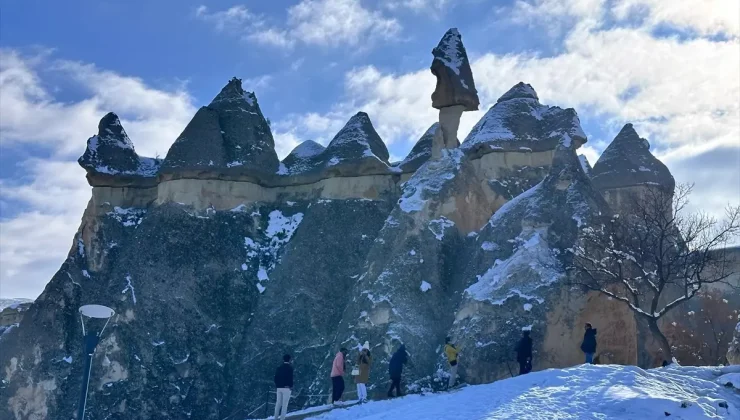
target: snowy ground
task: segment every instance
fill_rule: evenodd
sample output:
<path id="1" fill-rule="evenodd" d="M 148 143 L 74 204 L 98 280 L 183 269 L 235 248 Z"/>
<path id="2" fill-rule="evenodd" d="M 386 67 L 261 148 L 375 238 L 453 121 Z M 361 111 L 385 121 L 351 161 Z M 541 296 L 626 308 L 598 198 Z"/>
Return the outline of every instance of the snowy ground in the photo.
<path id="1" fill-rule="evenodd" d="M 467 387 L 455 392 L 423 395 L 411 395 L 398 399 L 374 402 L 320 414 L 312 419 L 332 420 L 379 419 L 462 419 L 646 419 L 740 419 L 740 390 L 726 385 L 728 378 L 736 378 L 740 371 L 740 366 L 720 368 L 701 367 L 665 367 L 646 371 L 632 366 L 605 365 L 601 366 L 583 365 L 567 369 L 552 369 L 484 385 Z"/>

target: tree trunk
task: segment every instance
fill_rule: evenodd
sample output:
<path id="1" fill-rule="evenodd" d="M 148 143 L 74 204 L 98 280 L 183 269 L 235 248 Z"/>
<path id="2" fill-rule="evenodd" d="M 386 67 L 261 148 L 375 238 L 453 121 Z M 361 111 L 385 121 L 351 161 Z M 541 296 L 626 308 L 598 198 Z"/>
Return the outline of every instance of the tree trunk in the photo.
<path id="1" fill-rule="evenodd" d="M 660 346 L 660 350 L 662 354 L 662 359 L 672 363 L 673 356 L 671 347 L 666 337 L 660 329 L 658 325 L 657 320 L 651 318 L 647 321 L 650 331 Z"/>

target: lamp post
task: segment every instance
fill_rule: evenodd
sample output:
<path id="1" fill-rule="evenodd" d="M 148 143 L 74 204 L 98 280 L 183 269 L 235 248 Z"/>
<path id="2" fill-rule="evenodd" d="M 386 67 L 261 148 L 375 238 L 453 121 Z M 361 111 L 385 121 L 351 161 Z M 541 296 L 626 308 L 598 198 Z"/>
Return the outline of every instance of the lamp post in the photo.
<path id="1" fill-rule="evenodd" d="M 115 313 L 113 309 L 100 305 L 84 305 L 79 308 L 79 312 L 82 325 L 83 341 L 83 354 L 84 362 L 82 391 L 79 404 L 79 409 L 77 419 L 84 420 L 88 387 L 91 369 L 91 365 L 94 352 L 102 334 L 106 327 L 110 319 Z M 106 319 L 105 323 L 99 333 L 91 329 L 86 331 L 84 317 L 92 319 Z"/>

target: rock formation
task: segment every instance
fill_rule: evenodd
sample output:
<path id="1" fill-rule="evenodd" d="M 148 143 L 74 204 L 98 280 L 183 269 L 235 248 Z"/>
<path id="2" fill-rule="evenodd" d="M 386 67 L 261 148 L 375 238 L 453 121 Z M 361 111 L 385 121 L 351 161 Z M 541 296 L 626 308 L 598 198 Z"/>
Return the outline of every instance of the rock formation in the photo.
<path id="1" fill-rule="evenodd" d="M 168 178 L 197 176 L 204 172 L 247 173 L 258 177 L 268 174 L 274 174 L 278 169 L 279 162 L 274 149 L 274 142 L 269 126 L 260 109 L 254 93 L 244 91 L 240 79 L 232 78 L 208 106 L 200 108 L 182 133 L 171 147 L 162 166 L 162 173 L 167 174 Z"/>
<path id="2" fill-rule="evenodd" d="M 732 342 L 730 344 L 727 355 L 727 359 L 730 364 L 735 365 L 740 365 L 740 322 L 738 322 L 735 329 Z"/>
<path id="3" fill-rule="evenodd" d="M 156 185 L 156 180 L 161 160 L 152 158 L 138 156 L 131 141 L 125 131 L 116 113 L 109 112 L 100 121 L 98 127 L 98 134 L 88 138 L 87 147 L 84 153 L 78 160 L 79 164 L 87 171 L 87 178 L 91 185 L 100 185 L 123 186 L 134 184 L 140 186 L 146 185 L 151 186 Z"/>
<path id="4" fill-rule="evenodd" d="M 650 153 L 650 144 L 646 139 L 640 138 L 632 124 L 627 123 L 601 155 L 593 168 L 591 176 L 594 184 L 602 193 L 613 208 L 624 211 L 630 200 L 644 188 L 658 188 L 672 192 L 675 187 L 675 181 L 667 167 Z"/>
<path id="5" fill-rule="evenodd" d="M 431 157 L 433 138 L 439 126 L 439 122 L 434 122 L 429 128 L 419 139 L 405 158 L 396 166 L 404 172 L 414 172 Z"/>
<path id="6" fill-rule="evenodd" d="M 283 352 L 294 355 L 296 378 L 291 408 L 323 403 L 330 384 L 328 367 L 336 350 L 369 341 L 374 359 L 369 386 L 369 394 L 385 393 L 388 357 L 403 342 L 412 356 L 404 384 L 409 391 L 441 387 L 445 365 L 440 349 L 447 334 L 465 348 L 461 368 L 468 383 L 479 383 L 509 375 L 506 365 L 522 328 L 531 328 L 535 343 L 535 369 L 580 364 L 581 323 L 599 318 L 601 356 L 616 363 L 636 363 L 639 345 L 634 316 L 622 305 L 567 286 L 568 249 L 578 242 L 581 232 L 612 212 L 596 181 L 590 180 L 575 150 L 586 141 L 575 110 L 541 105 L 533 88 L 521 82 L 505 93 L 478 123 L 460 148 L 456 148 L 456 121 L 442 118 L 425 132 L 404 161 L 391 166 L 387 149 L 365 112 L 355 114 L 325 148 L 308 140 L 278 162 L 270 129 L 252 93 L 244 92 L 238 79 L 232 79 L 209 105 L 200 109 L 169 150 L 160 170 L 153 169 L 157 162 L 138 157 L 115 114 L 106 115 L 79 162 L 87 171 L 93 194 L 66 260 L 18 325 L 0 338 L 0 419 L 65 418 L 75 409 L 82 371 L 78 306 L 89 303 L 107 304 L 117 311 L 94 357 L 87 414 L 92 418 L 141 419 L 205 419 L 242 418 L 262 405 Z M 436 50 L 433 71 L 438 78 L 434 107 L 476 110 L 478 103 L 468 62 L 457 31 L 449 30 Z M 611 147 L 635 141 L 631 136 Z"/>
<path id="7" fill-rule="evenodd" d="M 461 35 L 456 28 L 450 28 L 432 51 L 434 58 L 430 69 L 437 79 L 436 88 L 432 95 L 432 106 L 440 110 L 439 117 L 439 127 L 433 139 L 432 158 L 437 160 L 441 155 L 440 151 L 443 147 L 449 149 L 458 147 L 457 133 L 462 112 L 478 110 L 479 101 L 466 51 L 462 43 Z"/>

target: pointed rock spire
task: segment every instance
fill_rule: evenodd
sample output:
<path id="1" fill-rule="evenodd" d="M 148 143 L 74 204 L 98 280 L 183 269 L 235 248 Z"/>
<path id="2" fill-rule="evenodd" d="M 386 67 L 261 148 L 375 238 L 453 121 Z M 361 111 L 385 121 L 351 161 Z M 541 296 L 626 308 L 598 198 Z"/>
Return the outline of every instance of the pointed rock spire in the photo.
<path id="1" fill-rule="evenodd" d="M 326 148 L 313 140 L 306 140 L 294 148 L 283 160 L 278 171 L 278 175 L 290 175 L 307 172 L 319 169 L 322 165 L 321 154 Z"/>
<path id="2" fill-rule="evenodd" d="M 268 174 L 276 173 L 279 162 L 274 147 L 274 141 L 269 126 L 260 109 L 254 93 L 244 91 L 240 79 L 232 78 L 209 105 L 200 109 L 170 149 L 165 160 L 164 172 L 174 172 L 192 170 L 212 170 L 217 171 L 232 168 L 233 171 Z"/>
<path id="3" fill-rule="evenodd" d="M 337 163 L 344 160 L 357 160 L 369 157 L 374 157 L 388 165 L 389 153 L 384 143 L 375 130 L 369 117 L 365 112 L 359 112 L 355 114 L 335 136 L 325 150 L 324 155 L 331 159 L 336 159 Z"/>
<path id="4" fill-rule="evenodd" d="M 431 51 L 434 57 L 431 66 L 431 70 L 438 80 L 432 98 L 432 106 L 438 109 L 460 105 L 464 106 L 464 111 L 473 111 L 478 109 L 479 101 L 466 51 L 459 32 L 456 28 L 451 28 L 444 35 L 437 46 Z"/>
<path id="5" fill-rule="evenodd" d="M 109 112 L 100 121 L 98 127 L 98 134 L 89 138 L 85 152 L 78 160 L 79 164 L 87 170 L 88 174 L 127 175 L 149 177 L 154 177 L 157 173 L 159 161 L 155 159 L 140 157 L 135 151 L 134 146 L 125 131 L 118 116 L 114 112 Z"/>
<path id="6" fill-rule="evenodd" d="M 581 164 L 581 166 L 585 174 L 590 177 L 591 174 L 593 169 L 590 163 L 585 155 L 579 153 L 578 157 Z"/>
<path id="7" fill-rule="evenodd" d="M 539 101 L 538 95 L 532 86 L 523 82 L 519 82 L 497 100 L 497 103 L 513 99 L 534 99 L 535 101 Z"/>
<path id="8" fill-rule="evenodd" d="M 588 140 L 580 125 L 580 121 L 575 110 L 571 108 L 563 109 L 540 104 L 537 94 L 531 85 L 520 82 L 507 91 L 488 111 L 473 128 L 461 146 L 466 152 L 480 155 L 496 151 L 517 151 L 522 152 L 554 150 L 561 141 L 569 138 L 577 149 Z"/>
<path id="9" fill-rule="evenodd" d="M 594 184 L 600 190 L 642 185 L 654 185 L 663 187 L 672 192 L 675 187 L 675 181 L 667 167 L 650 153 L 650 143 L 645 139 L 640 137 L 629 122 L 621 130 L 611 143 L 604 151 L 594 166 L 591 177 Z"/>
<path id="10" fill-rule="evenodd" d="M 431 157 L 432 145 L 433 138 L 436 131 L 439 126 L 439 122 L 434 122 L 418 140 L 404 160 L 397 165 L 405 172 L 414 172 L 425 162 Z"/>

